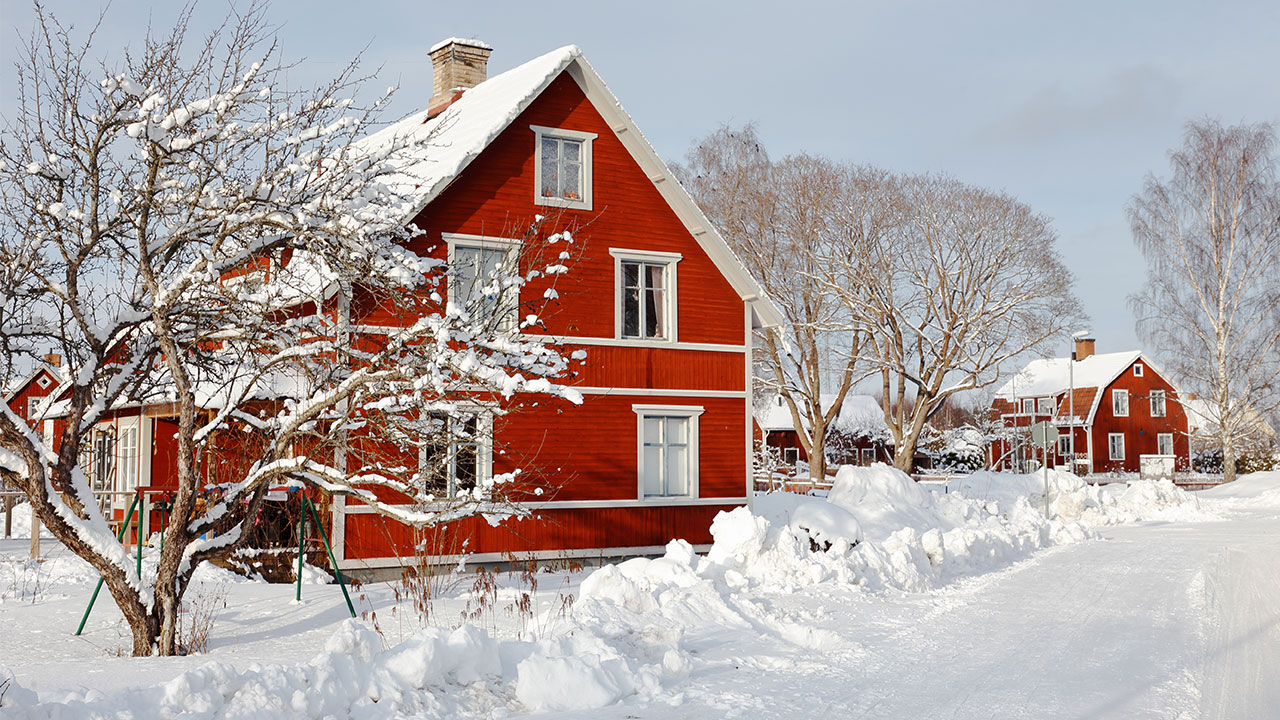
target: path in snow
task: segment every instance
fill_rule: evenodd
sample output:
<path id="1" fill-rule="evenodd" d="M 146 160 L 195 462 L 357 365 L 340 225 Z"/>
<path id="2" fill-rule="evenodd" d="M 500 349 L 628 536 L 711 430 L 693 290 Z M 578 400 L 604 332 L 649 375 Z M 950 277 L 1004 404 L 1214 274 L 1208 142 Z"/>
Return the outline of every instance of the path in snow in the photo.
<path id="1" fill-rule="evenodd" d="M 615 707 L 604 711 L 606 717 L 693 717 L 697 716 L 891 718 L 1262 718 L 1280 708 L 1280 522 L 1273 509 L 1224 522 L 1138 525 L 1104 530 L 1104 540 L 1051 549 L 1008 570 L 965 581 L 937 593 L 876 598 L 826 587 L 773 600 L 772 611 L 789 620 L 831 629 L 845 642 L 825 650 L 800 649 L 776 639 L 703 639 L 709 652 L 691 678 L 679 707 Z"/>

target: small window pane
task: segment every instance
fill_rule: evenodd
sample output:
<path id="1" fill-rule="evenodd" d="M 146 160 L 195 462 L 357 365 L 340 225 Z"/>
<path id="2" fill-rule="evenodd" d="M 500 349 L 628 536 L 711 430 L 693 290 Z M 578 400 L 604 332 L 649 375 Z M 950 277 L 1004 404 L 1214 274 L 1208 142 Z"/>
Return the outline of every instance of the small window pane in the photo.
<path id="1" fill-rule="evenodd" d="M 649 288 L 663 289 L 664 285 L 664 280 L 666 267 L 662 265 L 654 265 L 645 265 L 647 286 Z"/>
<path id="2" fill-rule="evenodd" d="M 541 144 L 541 194 L 545 197 L 555 197 L 559 195 L 558 170 L 559 163 L 558 142 L 553 138 L 543 137 Z"/>
<path id="3" fill-rule="evenodd" d="M 645 496 L 657 496 L 663 494 L 662 471 L 663 460 L 662 455 L 662 448 L 658 446 L 645 446 L 643 460 Z"/>
<path id="4" fill-rule="evenodd" d="M 577 200 L 581 198 L 579 186 L 580 182 L 580 166 L 576 163 L 565 163 L 563 167 L 563 172 L 561 178 L 562 186 L 560 195 L 564 198 Z"/>
<path id="5" fill-rule="evenodd" d="M 665 333 L 663 312 L 664 308 L 663 301 L 663 294 L 661 290 L 646 290 L 645 325 L 645 337 L 663 337 Z"/>
<path id="6" fill-rule="evenodd" d="M 623 306 L 623 335 L 627 337 L 638 337 L 640 333 L 640 311 L 639 290 L 629 289 L 624 291 Z"/>
<path id="7" fill-rule="evenodd" d="M 662 443 L 662 420 L 659 418 L 644 418 L 644 443 L 650 445 L 658 445 Z"/>
<path id="8" fill-rule="evenodd" d="M 640 265 L 636 263 L 623 263 L 623 277 L 624 287 L 629 288 L 639 288 Z"/>
<path id="9" fill-rule="evenodd" d="M 687 444 L 687 433 L 688 419 L 681 417 L 666 418 L 666 442 L 670 445 L 683 445 Z"/>
<path id="10" fill-rule="evenodd" d="M 564 155 L 565 162 L 576 163 L 580 162 L 581 154 L 581 141 L 562 140 L 561 145 Z"/>
<path id="11" fill-rule="evenodd" d="M 688 448 L 683 445 L 674 445 L 667 448 L 666 487 L 665 495 L 689 495 Z"/>

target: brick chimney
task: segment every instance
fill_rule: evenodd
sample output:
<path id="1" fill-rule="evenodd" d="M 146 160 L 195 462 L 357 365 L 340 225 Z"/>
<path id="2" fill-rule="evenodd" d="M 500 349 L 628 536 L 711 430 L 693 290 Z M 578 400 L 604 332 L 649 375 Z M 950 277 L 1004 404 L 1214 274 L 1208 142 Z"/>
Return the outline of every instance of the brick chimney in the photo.
<path id="1" fill-rule="evenodd" d="M 428 115 L 434 116 L 446 108 L 460 96 L 460 92 L 473 87 L 485 81 L 487 76 L 487 61 L 493 48 L 480 40 L 453 37 L 439 42 L 428 51 L 433 67 L 433 94 L 428 104 Z"/>
<path id="2" fill-rule="evenodd" d="M 60 354 L 50 352 L 44 355 L 43 358 L 48 364 L 56 368 L 60 367 L 61 359 Z"/>
<path id="3" fill-rule="evenodd" d="M 1073 354 L 1074 360 L 1081 361 L 1091 356 L 1095 353 L 1095 339 L 1090 337 L 1080 338 L 1075 340 L 1075 349 Z"/>

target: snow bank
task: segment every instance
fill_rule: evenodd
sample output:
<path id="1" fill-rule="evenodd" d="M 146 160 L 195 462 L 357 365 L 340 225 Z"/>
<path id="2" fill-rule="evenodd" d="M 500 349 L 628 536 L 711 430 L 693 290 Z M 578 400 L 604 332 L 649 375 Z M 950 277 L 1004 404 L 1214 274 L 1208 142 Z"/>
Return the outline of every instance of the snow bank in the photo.
<path id="1" fill-rule="evenodd" d="M 1248 501 L 1263 504 L 1280 504 L 1280 471 L 1269 471 L 1252 473 L 1240 476 L 1233 482 L 1224 484 L 1198 493 L 1200 497 L 1212 500 L 1224 500 L 1234 504 L 1238 501 Z"/>
<path id="2" fill-rule="evenodd" d="M 774 636 L 803 649 L 827 651 L 845 643 L 835 634 L 777 610 L 768 598 L 828 582 L 855 588 L 925 591 L 960 576 L 1004 567 L 1045 546 L 1087 539 L 1096 525 L 1173 515 L 1195 516 L 1196 499 L 1166 483 L 1135 483 L 1126 487 L 1090 487 L 1069 473 L 1049 473 L 1051 519 L 1042 514 L 1044 476 L 976 474 L 954 484 L 954 491 L 929 491 L 898 471 L 880 464 L 869 468 L 842 468 L 827 499 L 776 492 L 758 497 L 755 513 L 745 507 L 717 514 L 711 527 L 713 546 L 700 557 L 686 541 L 672 540 L 661 558 L 637 558 L 601 568 L 584 579 L 569 621 L 554 636 L 531 640 L 498 640 L 477 627 L 429 628 L 386 650 L 380 636 L 357 621 L 346 621 L 316 658 L 301 664 L 256 665 L 242 671 L 218 662 L 187 672 L 163 685 L 104 695 L 85 690 L 36 695 L 16 685 L 9 690 L 20 706 L 3 708 L 16 718 L 103 717 L 331 717 L 386 718 L 408 715 L 501 715 L 508 711 L 578 712 L 626 701 L 680 703 L 682 695 L 663 690 L 681 681 L 699 661 L 699 638 L 737 633 Z"/>

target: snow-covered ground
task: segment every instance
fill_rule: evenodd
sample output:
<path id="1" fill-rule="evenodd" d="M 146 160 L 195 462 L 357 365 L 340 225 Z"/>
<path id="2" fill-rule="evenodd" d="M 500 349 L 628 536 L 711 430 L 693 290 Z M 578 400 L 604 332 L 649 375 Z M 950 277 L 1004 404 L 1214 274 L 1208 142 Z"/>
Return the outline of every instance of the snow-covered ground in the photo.
<path id="1" fill-rule="evenodd" d="M 676 541 L 663 559 L 637 559 L 591 572 L 538 573 L 536 591 L 527 576 L 499 573 L 495 590 L 477 587 L 470 571 L 440 587 L 430 628 L 385 584 L 368 584 L 353 594 L 364 619 L 351 622 L 336 586 L 304 585 L 302 603 L 293 602 L 294 587 L 245 581 L 224 571 L 202 567 L 196 604 L 218 610 L 207 652 L 183 658 L 127 659 L 128 635 L 108 596 L 101 596 L 82 638 L 72 636 L 96 576 L 51 540 L 43 564 L 26 562 L 27 539 L 0 540 L 0 684 L 0 717 L 299 717 L 502 716 L 551 711 L 558 717 L 1130 717 L 1207 718 L 1263 717 L 1280 704 L 1280 613 L 1272 600 L 1280 579 L 1280 473 L 1257 474 L 1197 495 L 1154 483 L 1090 487 L 1070 475 L 1050 473 L 1050 521 L 1043 516 L 1043 477 L 979 473 L 944 488 L 925 488 L 884 467 L 842 470 L 828 499 L 781 494 L 759 497 L 754 515 L 743 509 L 717 517 L 712 551 L 701 558 Z M 532 610 L 516 609 L 527 591 Z"/>

